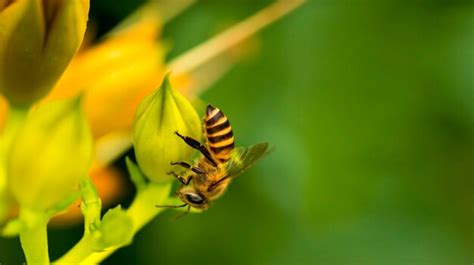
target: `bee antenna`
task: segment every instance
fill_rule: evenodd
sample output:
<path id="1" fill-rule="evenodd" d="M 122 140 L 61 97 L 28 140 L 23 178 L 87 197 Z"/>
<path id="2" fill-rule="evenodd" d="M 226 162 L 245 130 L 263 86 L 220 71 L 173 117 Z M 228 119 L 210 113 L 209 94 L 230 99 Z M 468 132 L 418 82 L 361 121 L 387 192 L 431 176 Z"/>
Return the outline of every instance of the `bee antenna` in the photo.
<path id="1" fill-rule="evenodd" d="M 182 205 L 155 205 L 155 207 L 162 208 L 181 208 L 189 205 L 186 203 Z"/>
<path id="2" fill-rule="evenodd" d="M 191 206 L 189 205 L 188 204 L 187 210 L 183 213 L 177 215 L 172 219 L 176 221 L 177 220 L 183 217 L 189 213 L 190 211 Z"/>

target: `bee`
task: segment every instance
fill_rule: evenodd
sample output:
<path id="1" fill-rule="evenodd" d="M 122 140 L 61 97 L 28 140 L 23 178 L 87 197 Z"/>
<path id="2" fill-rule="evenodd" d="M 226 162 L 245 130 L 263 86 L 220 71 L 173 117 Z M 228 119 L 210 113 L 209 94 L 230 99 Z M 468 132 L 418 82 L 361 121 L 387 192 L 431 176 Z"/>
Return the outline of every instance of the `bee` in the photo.
<path id="1" fill-rule="evenodd" d="M 201 210 L 206 210 L 213 201 L 223 195 L 232 179 L 252 166 L 265 155 L 269 152 L 268 143 L 262 143 L 247 147 L 235 147 L 233 131 L 228 119 L 221 110 L 208 104 L 206 114 L 203 120 L 203 131 L 205 142 L 204 144 L 190 137 L 181 135 L 178 131 L 174 133 L 191 147 L 200 152 L 200 156 L 193 165 L 184 161 L 174 162 L 170 164 L 183 167 L 187 170 L 183 173 L 179 174 L 172 172 L 167 173 L 178 179 L 182 184 L 176 193 L 177 197 L 185 204 L 176 206 L 156 206 L 159 207 L 188 207 L 186 213 L 188 213 L 191 207 Z"/>

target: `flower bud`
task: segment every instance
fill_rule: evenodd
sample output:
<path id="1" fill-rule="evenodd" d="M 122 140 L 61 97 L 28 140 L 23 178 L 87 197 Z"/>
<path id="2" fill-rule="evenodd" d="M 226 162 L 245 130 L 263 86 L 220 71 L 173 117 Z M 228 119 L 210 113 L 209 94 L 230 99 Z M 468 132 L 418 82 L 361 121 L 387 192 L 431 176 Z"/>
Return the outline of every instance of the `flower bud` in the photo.
<path id="1" fill-rule="evenodd" d="M 89 0 L 20 0 L 16 1 L 7 1 L 0 6 L 0 90 L 13 105 L 29 105 L 46 94 L 52 88 L 63 72 L 78 49 L 82 41 L 86 26 L 89 7 Z"/>
<path id="2" fill-rule="evenodd" d="M 92 138 L 91 133 L 80 105 L 80 98 L 71 100 L 51 102 L 43 104 L 29 113 L 24 123 L 13 142 L 9 151 L 7 162 L 7 179 L 9 188 L 21 206 L 35 210 L 48 210 L 69 198 L 73 192 L 77 191 L 81 180 L 86 176 L 93 157 Z"/>
<path id="3" fill-rule="evenodd" d="M 153 181 L 165 181 L 173 178 L 165 174 L 173 169 L 169 162 L 189 160 L 192 153 L 193 149 L 176 136 L 174 132 L 200 140 L 202 135 L 201 123 L 198 115 L 189 101 L 170 86 L 168 75 L 166 75 L 160 88 L 142 101 L 137 110 L 133 127 L 133 141 L 136 158 L 140 168 L 147 177 Z"/>

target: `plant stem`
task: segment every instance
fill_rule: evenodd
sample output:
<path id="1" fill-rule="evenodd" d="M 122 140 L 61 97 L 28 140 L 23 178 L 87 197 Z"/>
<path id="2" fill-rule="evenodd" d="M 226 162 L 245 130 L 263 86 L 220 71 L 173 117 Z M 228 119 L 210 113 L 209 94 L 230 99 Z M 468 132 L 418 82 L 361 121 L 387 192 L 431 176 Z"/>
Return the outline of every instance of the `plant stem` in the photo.
<path id="1" fill-rule="evenodd" d="M 161 18 L 163 22 L 161 23 L 165 24 L 174 18 L 196 2 L 196 0 L 175 0 L 171 1 L 157 1 L 158 5 L 158 10 L 160 13 Z"/>
<path id="2" fill-rule="evenodd" d="M 88 234 L 84 234 L 80 241 L 72 248 L 62 257 L 52 264 L 58 265 L 65 264 L 63 265 L 74 264 L 79 264 L 97 250 L 93 248 L 95 240 L 92 234 L 86 233 Z"/>
<path id="3" fill-rule="evenodd" d="M 228 50 L 277 20 L 281 18 L 304 3 L 304 0 L 287 0 L 285 1 L 276 1 L 253 15 L 205 42 L 195 47 L 169 62 L 168 67 L 172 70 L 174 75 L 180 75 L 184 73 L 188 73 L 207 62 L 218 55 Z"/>
<path id="4" fill-rule="evenodd" d="M 133 233 L 135 234 L 144 226 L 165 209 L 155 207 L 156 204 L 163 204 L 167 199 L 169 195 L 171 187 L 171 183 L 161 184 L 150 183 L 141 191 L 137 195 L 131 206 L 127 210 L 127 215 L 133 220 Z M 69 251 L 62 257 L 53 264 L 69 264 L 73 263 L 90 264 L 98 264 L 113 253 L 122 246 L 112 247 L 101 251 L 93 248 L 95 245 L 97 238 L 93 236 L 93 234 L 86 235 Z"/>
<path id="5" fill-rule="evenodd" d="M 135 235 L 142 227 L 148 223 L 165 209 L 155 207 L 156 204 L 162 204 L 168 197 L 171 188 L 171 184 L 166 184 L 166 186 L 152 183 L 148 185 L 145 189 L 138 194 L 133 203 L 127 211 L 127 215 L 133 220 L 133 231 Z M 116 251 L 120 247 L 114 247 L 101 252 L 94 253 L 85 260 L 85 264 L 95 264 L 99 263 Z"/>
<path id="6" fill-rule="evenodd" d="M 20 216 L 21 219 L 26 225 L 25 229 L 20 232 L 20 241 L 26 258 L 27 264 L 32 264 L 36 265 L 49 264 L 48 244 L 47 237 L 47 227 L 48 219 L 47 215 L 25 209 L 21 209 Z"/>

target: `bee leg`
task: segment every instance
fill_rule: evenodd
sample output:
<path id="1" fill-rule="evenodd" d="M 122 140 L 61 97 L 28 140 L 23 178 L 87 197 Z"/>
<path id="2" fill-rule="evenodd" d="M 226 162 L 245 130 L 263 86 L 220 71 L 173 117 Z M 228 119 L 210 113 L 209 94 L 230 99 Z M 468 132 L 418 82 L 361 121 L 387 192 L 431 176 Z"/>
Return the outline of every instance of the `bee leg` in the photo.
<path id="1" fill-rule="evenodd" d="M 187 179 L 183 177 L 182 176 L 178 177 L 178 179 L 182 184 L 187 185 L 189 184 L 193 177 L 192 175 L 187 178 Z"/>
<path id="2" fill-rule="evenodd" d="M 180 134 L 177 132 L 175 132 L 176 135 L 185 141 L 185 143 L 189 145 L 191 147 L 200 151 L 203 156 L 207 159 L 215 166 L 217 166 L 217 164 L 215 160 L 212 157 L 208 149 L 198 141 L 190 137 L 184 136 Z"/>
<path id="3" fill-rule="evenodd" d="M 220 179 L 216 182 L 211 185 L 208 189 L 209 192 L 213 191 L 216 188 L 226 180 L 231 177 L 227 176 L 225 177 L 224 177 Z"/>
<path id="4" fill-rule="evenodd" d="M 191 167 L 191 165 L 189 163 L 185 162 L 170 162 L 171 165 L 179 165 L 188 169 L 192 168 Z"/>
<path id="5" fill-rule="evenodd" d="M 198 174 L 205 174 L 205 171 L 202 169 L 198 167 L 194 167 L 194 165 L 191 169 L 192 171 Z"/>
<path id="6" fill-rule="evenodd" d="M 192 166 L 189 163 L 185 162 L 172 162 L 169 164 L 174 165 L 179 165 L 188 169 L 190 169 L 194 172 L 198 174 L 205 174 L 205 171 L 202 169 L 198 167 Z"/>
<path id="7" fill-rule="evenodd" d="M 172 171 L 167 173 L 168 175 L 172 175 L 179 180 L 182 184 L 187 185 L 189 184 L 192 179 L 192 176 L 188 177 L 187 179 L 183 176 L 179 175 Z"/>

